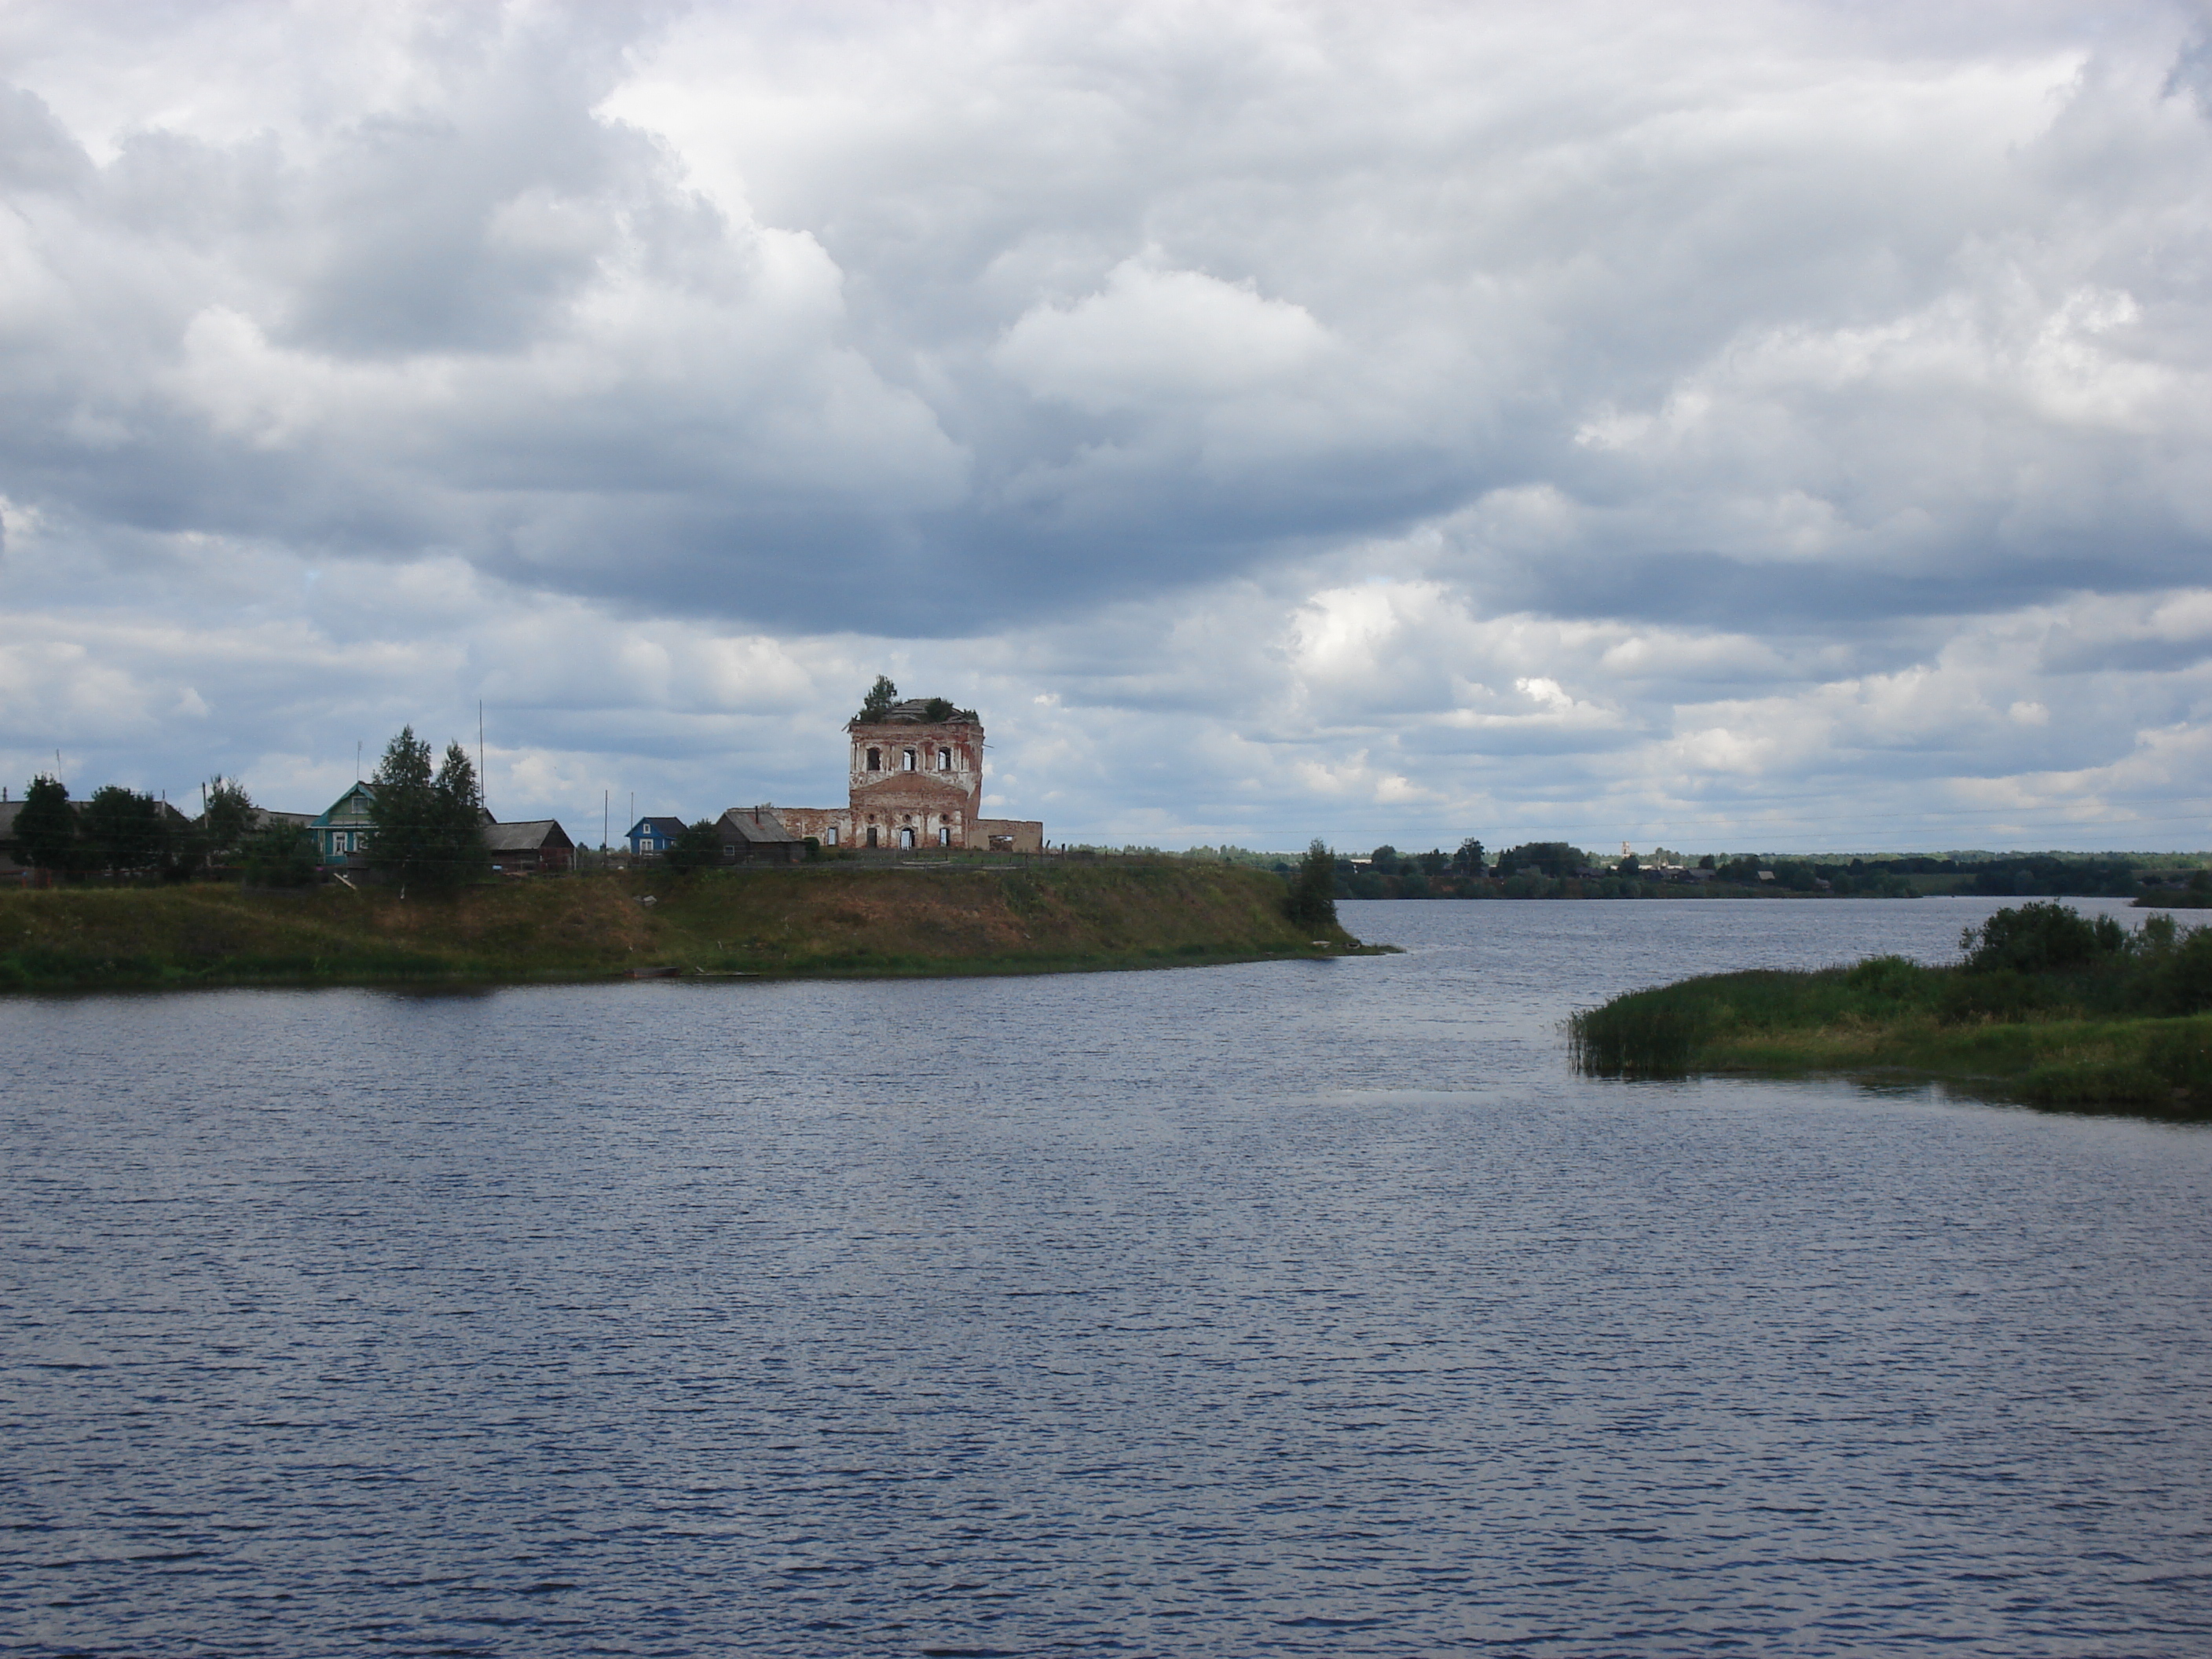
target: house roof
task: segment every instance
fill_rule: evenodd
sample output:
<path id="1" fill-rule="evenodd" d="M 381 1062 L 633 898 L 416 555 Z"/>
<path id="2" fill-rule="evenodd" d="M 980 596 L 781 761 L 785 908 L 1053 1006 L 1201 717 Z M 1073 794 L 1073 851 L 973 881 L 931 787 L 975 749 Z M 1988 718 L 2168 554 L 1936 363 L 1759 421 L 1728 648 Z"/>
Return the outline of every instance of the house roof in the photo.
<path id="1" fill-rule="evenodd" d="M 319 814 L 315 815 L 310 822 L 313 826 L 324 826 L 328 824 L 332 816 L 357 793 L 373 803 L 375 791 L 367 781 L 357 781 Z"/>
<path id="2" fill-rule="evenodd" d="M 734 807 L 726 810 L 718 822 L 718 827 L 726 827 L 748 842 L 757 844 L 784 844 L 799 842 L 801 838 L 793 834 L 781 822 L 771 805 L 763 805 L 751 807 Z"/>
<path id="3" fill-rule="evenodd" d="M 314 822 L 315 815 L 251 805 L 246 811 L 246 823 L 248 830 L 259 830 L 273 826 L 308 827 Z M 196 827 L 205 827 L 205 814 L 190 819 L 190 823 Z"/>
<path id="4" fill-rule="evenodd" d="M 517 852 L 539 850 L 548 847 L 573 848 L 573 842 L 556 820 L 539 820 L 501 823 L 486 823 L 481 831 L 483 847 L 489 852 Z"/>
<path id="5" fill-rule="evenodd" d="M 680 818 L 671 816 L 648 816 L 641 818 L 626 832 L 626 836 L 635 836 L 646 830 L 649 830 L 666 837 L 680 834 L 685 826 Z"/>

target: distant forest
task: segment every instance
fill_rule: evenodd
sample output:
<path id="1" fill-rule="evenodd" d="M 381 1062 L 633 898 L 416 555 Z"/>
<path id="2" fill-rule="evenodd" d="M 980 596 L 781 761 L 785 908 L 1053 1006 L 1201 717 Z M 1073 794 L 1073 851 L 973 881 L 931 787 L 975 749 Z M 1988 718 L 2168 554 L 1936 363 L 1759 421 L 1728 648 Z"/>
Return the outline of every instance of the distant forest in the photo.
<path id="1" fill-rule="evenodd" d="M 2132 896 L 2205 884 L 2201 862 L 2177 860 L 2150 861 L 2123 855 L 2004 854 L 1964 858 L 1920 855 L 1840 859 L 1705 855 L 1692 861 L 1668 853 L 1647 861 L 1632 855 L 1610 860 L 1563 842 L 1524 843 L 1488 859 L 1480 842 L 1470 840 L 1455 852 L 1402 853 L 1385 844 L 1364 857 L 1339 857 L 1335 888 L 1338 898 L 1650 898 L 1808 896 L 1906 897 L 1931 894 L 1970 894 L 1996 897 Z"/>

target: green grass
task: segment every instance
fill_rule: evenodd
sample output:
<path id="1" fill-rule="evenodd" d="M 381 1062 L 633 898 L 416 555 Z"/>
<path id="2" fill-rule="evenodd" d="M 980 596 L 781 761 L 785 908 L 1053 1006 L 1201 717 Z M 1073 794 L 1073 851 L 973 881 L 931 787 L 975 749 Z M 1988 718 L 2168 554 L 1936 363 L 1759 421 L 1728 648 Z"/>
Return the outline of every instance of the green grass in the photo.
<path id="1" fill-rule="evenodd" d="M 1131 860 L 1024 869 L 913 871 L 830 866 L 681 876 L 662 873 L 510 881 L 434 898 L 330 886 L 295 895 L 252 893 L 220 886 L 0 892 L 0 992 L 181 986 L 586 979 L 663 966 L 687 973 L 793 976 L 1009 974 L 1133 969 L 1323 954 L 1282 915 L 1285 884 L 1271 873 L 1230 866 Z M 1353 949 L 1357 942 L 1334 929 L 1328 949 Z"/>
<path id="2" fill-rule="evenodd" d="M 2051 1107 L 2154 1110 L 2193 1116 L 2212 1112 L 2212 1012 L 2172 1011 L 2172 987 L 2146 972 L 2013 973 L 1923 967 L 1893 957 L 1809 972 L 1755 971 L 1706 976 L 1626 994 L 1570 1019 L 1569 1034 L 1577 1067 L 1588 1074 L 1643 1079 L 1703 1073 L 1829 1073 L 1905 1075 L 1940 1079 L 1965 1090 Z"/>

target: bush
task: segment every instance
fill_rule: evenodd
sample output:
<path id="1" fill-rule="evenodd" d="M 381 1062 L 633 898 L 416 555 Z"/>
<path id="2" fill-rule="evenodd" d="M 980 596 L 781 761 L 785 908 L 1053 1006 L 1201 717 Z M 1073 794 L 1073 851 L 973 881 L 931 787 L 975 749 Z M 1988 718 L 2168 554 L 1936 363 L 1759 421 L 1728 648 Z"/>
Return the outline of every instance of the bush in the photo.
<path id="1" fill-rule="evenodd" d="M 2170 1015 L 2189 1014 L 2212 1009 L 2212 928 L 2192 928 L 2174 942 L 2170 918 L 2167 921 L 2166 943 L 2146 950 L 2142 966 L 2143 999 L 2150 1011 Z M 2150 924 L 2145 924 L 2144 935 L 2150 933 Z"/>
<path id="2" fill-rule="evenodd" d="M 720 860 L 721 842 L 716 821 L 702 818 L 682 830 L 663 855 L 663 861 L 669 869 L 682 872 L 715 867 Z"/>
<path id="3" fill-rule="evenodd" d="M 2088 968 L 2118 953 L 2127 940 L 2125 933 L 2111 917 L 2099 917 L 2094 923 L 2055 900 L 2001 909 L 1978 927 L 1963 930 L 1960 945 L 1966 954 L 1964 966 L 1970 974 L 2008 971 L 2026 974 L 2073 971 Z"/>
<path id="4" fill-rule="evenodd" d="M 240 854 L 246 884 L 265 888 L 294 888 L 307 886 L 315 881 L 321 854 L 315 836 L 304 828 L 277 823 L 246 837 L 241 844 Z"/>
<path id="5" fill-rule="evenodd" d="M 1291 921 L 1316 936 L 1338 926 L 1335 902 L 1335 859 L 1325 844 L 1317 838 L 1312 842 L 1292 878 L 1285 908 Z"/>

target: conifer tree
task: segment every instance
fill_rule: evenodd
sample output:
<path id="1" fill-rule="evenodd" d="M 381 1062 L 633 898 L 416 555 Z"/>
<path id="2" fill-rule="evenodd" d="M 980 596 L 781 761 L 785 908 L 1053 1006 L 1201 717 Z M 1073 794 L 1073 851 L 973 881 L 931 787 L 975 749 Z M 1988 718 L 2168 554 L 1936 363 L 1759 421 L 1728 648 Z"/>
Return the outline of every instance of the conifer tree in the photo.
<path id="1" fill-rule="evenodd" d="M 416 737 L 410 725 L 391 741 L 373 779 L 371 863 L 401 887 L 445 890 L 478 878 L 489 862 L 481 830 L 482 795 L 473 763 L 459 743 L 451 743 L 434 774 L 430 745 Z"/>
<path id="2" fill-rule="evenodd" d="M 398 884 L 403 893 L 408 886 L 431 884 L 441 851 L 441 827 L 436 805 L 429 744 L 416 738 L 410 724 L 391 740 L 371 781 L 373 797 L 370 813 L 373 832 L 368 854 L 372 865 Z"/>
<path id="3" fill-rule="evenodd" d="M 434 881 L 440 885 L 454 885 L 482 877 L 489 862 L 481 830 L 483 796 L 474 765 L 463 745 L 454 741 L 449 744 L 432 787 L 440 832 L 441 867 Z"/>

